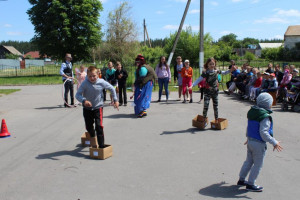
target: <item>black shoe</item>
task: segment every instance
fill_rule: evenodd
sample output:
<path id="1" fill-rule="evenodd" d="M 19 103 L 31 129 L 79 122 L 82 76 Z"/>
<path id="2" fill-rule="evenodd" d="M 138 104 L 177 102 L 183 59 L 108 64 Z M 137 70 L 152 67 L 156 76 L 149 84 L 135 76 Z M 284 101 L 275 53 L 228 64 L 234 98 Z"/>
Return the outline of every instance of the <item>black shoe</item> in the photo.
<path id="1" fill-rule="evenodd" d="M 124 104 L 120 103 L 119 102 L 119 106 L 122 106 Z"/>
<path id="2" fill-rule="evenodd" d="M 263 191 L 263 187 L 255 185 L 247 185 L 246 188 L 246 190 L 254 192 L 262 192 Z"/>
<path id="3" fill-rule="evenodd" d="M 193 101 L 194 100 L 190 99 L 189 103 L 193 103 Z"/>
<path id="4" fill-rule="evenodd" d="M 161 102 L 160 98 L 158 101 L 157 99 L 157 102 Z"/>
<path id="5" fill-rule="evenodd" d="M 124 106 L 127 106 L 127 103 L 125 103 Z"/>
<path id="6" fill-rule="evenodd" d="M 186 99 L 185 101 L 184 99 L 182 103 L 186 103 Z"/>
<path id="7" fill-rule="evenodd" d="M 238 186 L 247 186 L 248 184 L 248 182 L 246 181 L 239 180 L 237 183 Z"/>

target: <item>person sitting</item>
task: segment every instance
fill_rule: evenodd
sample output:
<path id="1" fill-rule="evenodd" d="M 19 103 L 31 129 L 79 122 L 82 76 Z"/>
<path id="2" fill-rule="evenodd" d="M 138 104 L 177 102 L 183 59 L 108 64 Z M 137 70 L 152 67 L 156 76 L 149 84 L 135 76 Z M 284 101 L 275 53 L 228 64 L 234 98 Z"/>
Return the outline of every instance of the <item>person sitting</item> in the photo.
<path id="1" fill-rule="evenodd" d="M 273 64 L 271 63 L 269 63 L 266 71 L 264 71 L 270 74 L 275 72 L 274 71 L 273 68 L 272 70 Z"/>
<path id="2" fill-rule="evenodd" d="M 290 82 L 292 78 L 292 74 L 290 74 L 289 66 L 285 66 L 285 69 L 283 78 L 281 82 L 280 83 L 278 95 L 278 101 L 281 102 L 282 102 L 285 97 L 286 99 L 286 94 L 288 85 Z"/>
<path id="3" fill-rule="evenodd" d="M 243 99 L 247 100 L 248 98 L 249 100 L 251 89 L 254 87 L 255 81 L 256 83 L 258 70 L 257 68 L 253 68 L 252 71 L 253 74 L 250 79 L 248 83 L 245 88 L 245 96 L 244 94 Z"/>
<path id="4" fill-rule="evenodd" d="M 236 65 L 233 65 L 230 70 L 231 70 L 231 81 L 230 81 L 226 83 L 228 90 L 229 91 L 224 91 L 225 93 L 229 95 L 236 89 L 236 85 L 235 82 L 236 82 L 238 77 L 241 72 L 240 71 Z"/>
<path id="5" fill-rule="evenodd" d="M 262 83 L 262 76 L 260 72 L 257 72 L 257 78 L 253 86 L 250 91 L 250 100 L 253 101 L 256 99 L 256 95 L 258 89 L 259 91 Z"/>
<path id="6" fill-rule="evenodd" d="M 276 76 L 276 78 L 279 84 L 281 81 L 282 81 L 284 73 L 281 71 L 280 70 L 280 65 L 278 64 L 276 64 L 275 68 L 275 72 L 274 72 Z"/>

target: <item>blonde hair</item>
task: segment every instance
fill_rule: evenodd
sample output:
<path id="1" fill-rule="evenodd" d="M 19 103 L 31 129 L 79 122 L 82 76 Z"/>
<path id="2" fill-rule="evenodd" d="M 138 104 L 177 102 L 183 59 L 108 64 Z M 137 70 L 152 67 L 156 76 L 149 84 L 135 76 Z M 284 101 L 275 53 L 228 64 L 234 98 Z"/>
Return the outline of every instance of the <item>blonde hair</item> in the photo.
<path id="1" fill-rule="evenodd" d="M 97 68 L 94 66 L 90 66 L 89 68 L 88 66 L 87 72 L 90 73 L 94 72 L 95 70 L 97 73 Z"/>

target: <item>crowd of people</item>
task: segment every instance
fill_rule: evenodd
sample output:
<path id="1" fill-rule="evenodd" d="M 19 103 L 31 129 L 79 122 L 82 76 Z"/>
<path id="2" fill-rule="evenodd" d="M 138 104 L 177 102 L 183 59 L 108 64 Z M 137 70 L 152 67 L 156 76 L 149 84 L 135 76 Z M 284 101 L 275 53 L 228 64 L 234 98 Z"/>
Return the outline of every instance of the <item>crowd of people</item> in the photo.
<path id="1" fill-rule="evenodd" d="M 228 90 L 224 91 L 228 96 L 237 90 L 241 98 L 245 100 L 255 101 L 260 93 L 267 92 L 273 95 L 275 100 L 279 103 L 281 102 L 288 101 L 288 97 L 289 91 L 294 92 L 296 87 L 293 84 L 293 82 L 299 82 L 299 78 L 298 76 L 299 72 L 294 65 L 285 65 L 282 72 L 279 64 L 276 64 L 274 70 L 272 63 L 269 63 L 265 71 L 260 71 L 258 68 L 252 67 L 247 63 L 243 64 L 242 68 L 239 70 L 237 66 L 233 60 L 227 71 L 223 71 L 222 74 L 230 74 L 230 80 L 226 83 Z"/>

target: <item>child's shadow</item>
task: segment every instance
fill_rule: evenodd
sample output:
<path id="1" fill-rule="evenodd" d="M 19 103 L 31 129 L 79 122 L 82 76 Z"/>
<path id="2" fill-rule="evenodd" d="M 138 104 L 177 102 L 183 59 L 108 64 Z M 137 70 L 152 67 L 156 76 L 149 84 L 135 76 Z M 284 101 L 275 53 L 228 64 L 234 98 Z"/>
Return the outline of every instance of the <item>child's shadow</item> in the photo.
<path id="1" fill-rule="evenodd" d="M 124 118 L 137 118 L 137 116 L 133 114 L 124 114 L 120 113 L 122 114 L 115 114 L 107 116 L 102 117 L 105 118 L 109 118 L 113 119 Z"/>
<path id="2" fill-rule="evenodd" d="M 247 191 L 246 189 L 239 189 L 239 186 L 235 185 L 225 185 L 226 183 L 224 182 L 220 182 L 222 183 L 213 184 L 207 187 L 203 188 L 199 190 L 199 194 L 216 198 L 236 198 L 251 199 L 244 194 L 248 192 Z"/>
<path id="3" fill-rule="evenodd" d="M 69 155 L 70 156 L 85 158 L 88 158 L 88 156 L 82 153 L 81 154 L 82 150 L 86 147 L 81 147 L 81 144 L 76 146 L 77 148 L 73 150 L 68 151 L 68 150 L 59 151 L 51 153 L 41 154 L 37 156 L 36 155 L 36 159 L 43 159 L 60 160 L 57 157 Z"/>
<path id="4" fill-rule="evenodd" d="M 170 135 L 174 134 L 187 133 L 195 134 L 196 132 L 200 132 L 205 131 L 208 129 L 203 129 L 203 130 L 196 128 L 188 128 L 190 129 L 175 131 L 164 131 L 159 135 Z"/>

